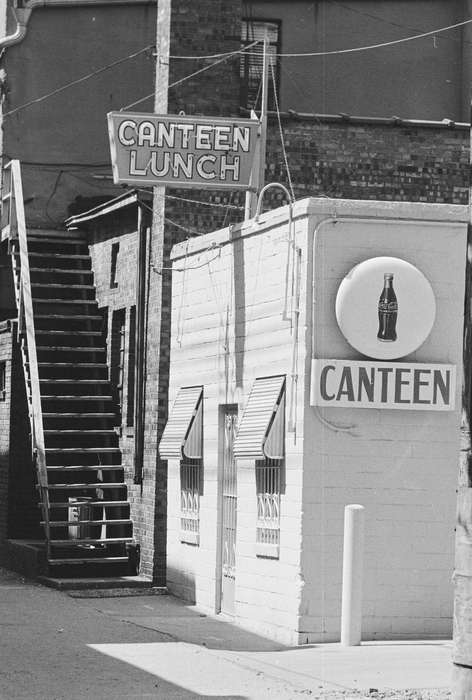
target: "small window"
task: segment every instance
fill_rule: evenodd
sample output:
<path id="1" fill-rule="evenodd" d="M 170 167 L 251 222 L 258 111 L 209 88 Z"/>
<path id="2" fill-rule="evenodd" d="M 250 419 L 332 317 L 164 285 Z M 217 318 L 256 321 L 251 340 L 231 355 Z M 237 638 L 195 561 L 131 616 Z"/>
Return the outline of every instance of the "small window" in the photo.
<path id="1" fill-rule="evenodd" d="M 243 48 L 256 41 L 260 42 L 241 55 L 240 69 L 241 87 L 240 105 L 248 109 L 260 109 L 262 88 L 263 58 L 263 42 L 266 31 L 268 38 L 269 72 L 268 109 L 275 110 L 276 106 L 272 76 L 271 64 L 273 68 L 277 92 L 279 96 L 280 70 L 280 60 L 277 56 L 280 52 L 280 21 L 272 21 L 260 20 L 248 18 L 242 20 L 242 27 L 241 44 Z"/>
<path id="2" fill-rule="evenodd" d="M 180 520 L 180 541 L 192 544 L 199 544 L 200 520 L 200 497 L 202 489 L 202 480 L 203 464 L 201 459 L 185 459 L 181 461 L 180 470 L 181 505 Z"/>
<path id="3" fill-rule="evenodd" d="M 283 460 L 270 459 L 256 461 L 257 520 L 256 541 L 256 551 L 258 555 L 278 558 L 279 554 L 280 534 L 280 504 L 282 488 L 282 478 Z"/>
<path id="4" fill-rule="evenodd" d="M 5 401 L 6 399 L 6 363 L 7 362 L 4 361 L 0 362 L 0 401 Z"/>
<path id="5" fill-rule="evenodd" d="M 112 312 L 111 335 L 111 349 L 110 378 L 115 402 L 119 410 L 121 424 L 121 418 L 123 407 L 124 373 L 125 351 L 125 309 L 119 309 Z"/>
<path id="6" fill-rule="evenodd" d="M 117 268 L 119 249 L 119 242 L 112 243 L 111 250 L 110 277 L 110 288 L 118 288 L 117 275 Z"/>
<path id="7" fill-rule="evenodd" d="M 128 349 L 128 366 L 127 370 L 128 374 L 127 379 L 127 410 L 126 423 L 127 427 L 133 427 L 134 423 L 135 395 L 135 353 L 136 331 L 136 306 L 130 307 L 129 326 Z"/>

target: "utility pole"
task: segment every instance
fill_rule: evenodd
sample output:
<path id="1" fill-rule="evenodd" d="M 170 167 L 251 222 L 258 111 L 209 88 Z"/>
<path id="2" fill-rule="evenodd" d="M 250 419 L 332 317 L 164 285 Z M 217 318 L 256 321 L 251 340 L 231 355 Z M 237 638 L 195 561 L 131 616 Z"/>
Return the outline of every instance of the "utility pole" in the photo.
<path id="1" fill-rule="evenodd" d="M 263 65 L 262 80 L 261 109 L 259 135 L 250 184 L 254 189 L 246 191 L 245 208 L 245 221 L 254 217 L 256 211 L 258 196 L 264 186 L 265 172 L 267 125 L 268 93 L 269 80 L 268 41 L 267 29 L 264 36 L 263 51 Z"/>
<path id="2" fill-rule="evenodd" d="M 470 700 L 472 696 L 472 499 L 471 477 L 472 463 L 471 429 L 472 413 L 471 394 L 472 360 L 472 224 L 470 220 L 467 241 L 463 357 L 464 368 L 463 377 L 463 423 L 461 433 L 461 457 L 459 474 L 457 511 L 454 583 L 454 601 L 453 696 L 454 700 Z M 472 200 L 472 182 L 469 182 L 469 204 Z"/>

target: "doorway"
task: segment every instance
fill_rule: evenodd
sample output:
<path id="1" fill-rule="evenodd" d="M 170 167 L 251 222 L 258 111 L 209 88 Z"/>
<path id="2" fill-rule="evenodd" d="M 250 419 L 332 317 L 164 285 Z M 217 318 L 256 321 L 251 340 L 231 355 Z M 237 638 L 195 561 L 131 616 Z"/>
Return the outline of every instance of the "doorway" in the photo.
<path id="1" fill-rule="evenodd" d="M 236 547 L 237 521 L 237 472 L 233 449 L 237 428 L 237 405 L 222 406 L 222 419 L 220 424 L 221 434 L 220 468 L 221 480 L 220 500 L 221 516 L 220 536 L 221 548 L 221 571 L 220 610 L 225 613 L 234 614 L 236 567 L 236 559 L 235 555 Z"/>

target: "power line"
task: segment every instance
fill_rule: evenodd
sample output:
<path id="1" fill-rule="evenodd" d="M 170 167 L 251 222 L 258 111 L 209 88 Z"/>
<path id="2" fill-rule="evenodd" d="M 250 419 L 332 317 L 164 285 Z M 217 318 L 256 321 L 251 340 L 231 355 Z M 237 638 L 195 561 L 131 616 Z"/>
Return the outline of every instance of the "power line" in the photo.
<path id="1" fill-rule="evenodd" d="M 42 96 L 32 100 L 4 113 L 3 117 L 6 117 L 16 113 L 28 107 L 41 102 L 51 97 L 64 91 L 69 88 L 98 75 L 126 61 L 133 59 L 149 50 L 153 48 L 153 45 L 149 45 L 134 53 L 115 61 L 87 74 L 56 89 Z"/>
<path id="2" fill-rule="evenodd" d="M 271 55 L 281 58 L 312 57 L 320 57 L 324 56 L 345 54 L 366 51 L 395 45 L 439 34 L 439 33 L 458 28 L 466 25 L 472 23 L 472 18 L 458 23 L 426 32 L 399 39 L 381 43 L 357 47 L 327 51 L 299 53 L 277 53 Z M 248 54 L 257 56 L 259 54 Z"/>
<path id="3" fill-rule="evenodd" d="M 241 54 L 254 46 L 260 42 L 256 41 L 242 49 L 226 54 L 224 54 L 222 58 L 172 83 L 168 85 L 168 89 L 172 88 L 213 67 L 233 56 Z M 139 100 L 138 100 L 120 109 L 120 111 L 127 110 L 154 96 L 154 91 Z"/>

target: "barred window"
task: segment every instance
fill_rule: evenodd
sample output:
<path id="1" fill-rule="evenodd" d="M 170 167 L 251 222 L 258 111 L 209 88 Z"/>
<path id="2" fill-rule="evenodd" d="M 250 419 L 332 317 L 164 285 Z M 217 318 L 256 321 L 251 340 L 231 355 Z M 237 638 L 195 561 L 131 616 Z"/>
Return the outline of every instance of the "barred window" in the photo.
<path id="1" fill-rule="evenodd" d="M 256 541 L 258 554 L 268 556 L 278 557 L 280 540 L 280 504 L 282 488 L 282 472 L 284 459 L 267 459 L 256 461 L 257 520 Z"/>
<path id="2" fill-rule="evenodd" d="M 181 496 L 180 531 L 180 537 L 181 541 L 199 545 L 200 519 L 200 497 L 202 489 L 202 482 L 203 464 L 201 459 L 186 459 L 181 461 L 180 470 Z"/>
<path id="3" fill-rule="evenodd" d="M 270 21 L 247 18 L 242 20 L 241 44 L 243 48 L 256 41 L 260 42 L 246 52 L 241 54 L 240 72 L 241 84 L 241 106 L 250 109 L 260 108 L 262 85 L 263 63 L 263 42 L 266 30 L 268 38 L 269 78 L 268 101 L 268 109 L 272 110 L 276 108 L 275 104 L 271 65 L 273 66 L 277 92 L 279 96 L 280 66 L 277 56 L 280 51 L 280 21 Z"/>

